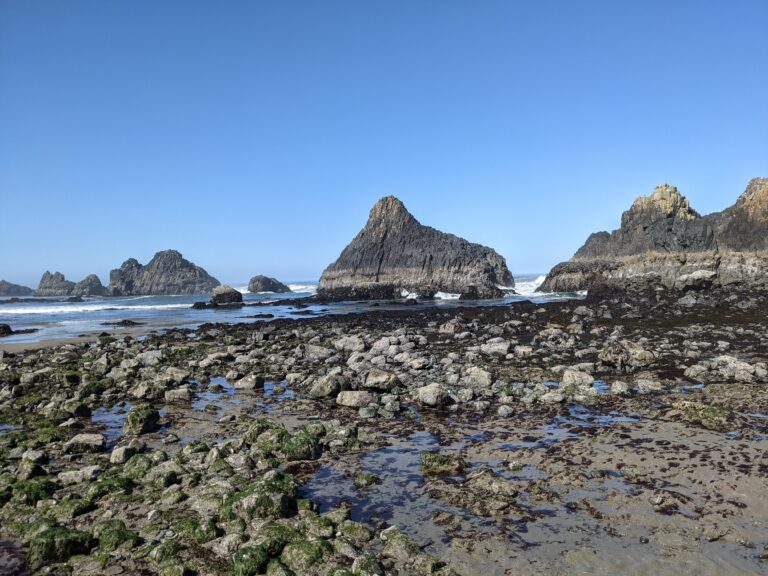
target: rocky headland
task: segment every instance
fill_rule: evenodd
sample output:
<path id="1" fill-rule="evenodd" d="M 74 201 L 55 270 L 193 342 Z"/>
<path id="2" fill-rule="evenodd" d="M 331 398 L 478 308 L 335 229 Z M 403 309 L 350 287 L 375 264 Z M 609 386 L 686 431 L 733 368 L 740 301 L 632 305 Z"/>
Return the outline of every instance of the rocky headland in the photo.
<path id="1" fill-rule="evenodd" d="M 35 293 L 33 289 L 22 285 L 18 285 L 13 283 L 8 282 L 4 280 L 0 280 L 0 296 L 10 296 L 14 297 L 25 296 L 29 296 Z"/>
<path id="2" fill-rule="evenodd" d="M 261 275 L 256 275 L 249 280 L 248 291 L 251 293 L 261 293 L 265 292 L 278 293 L 290 293 L 291 289 L 286 285 L 274 278 Z"/>
<path id="3" fill-rule="evenodd" d="M 34 293 L 35 296 L 45 297 L 70 296 L 76 282 L 68 281 L 62 273 L 58 272 L 51 273 L 50 271 L 45 271 L 42 276 L 38 286 Z"/>
<path id="4" fill-rule="evenodd" d="M 110 272 L 110 281 L 106 291 L 107 296 L 165 295 L 198 294 L 210 293 L 220 282 L 215 278 L 211 276 L 202 268 L 183 258 L 182 254 L 174 249 L 157 252 L 147 265 L 140 264 L 137 260 L 132 258 L 124 262 L 121 267 Z"/>
<path id="5" fill-rule="evenodd" d="M 402 289 L 429 298 L 438 291 L 461 294 L 473 298 L 494 298 L 502 296 L 499 286 L 512 287 L 514 281 L 504 259 L 493 250 L 421 224 L 409 213 L 401 201 L 390 195 L 378 201 L 370 212 L 366 225 L 321 276 L 318 293 L 321 298 L 342 300 L 357 299 L 386 299 L 399 297 Z"/>
<path id="6" fill-rule="evenodd" d="M 604 288 L 608 285 L 618 289 L 695 291 L 715 286 L 741 286 L 762 289 L 768 284 L 766 273 L 768 258 L 768 179 L 757 178 L 752 180 L 734 205 L 721 212 L 703 216 L 696 212 L 676 188 L 665 184 L 656 188 L 650 196 L 638 198 L 622 216 L 620 228 L 610 233 L 602 232 L 592 234 L 571 260 L 554 267 L 539 290 L 549 292 L 564 292 Z"/>

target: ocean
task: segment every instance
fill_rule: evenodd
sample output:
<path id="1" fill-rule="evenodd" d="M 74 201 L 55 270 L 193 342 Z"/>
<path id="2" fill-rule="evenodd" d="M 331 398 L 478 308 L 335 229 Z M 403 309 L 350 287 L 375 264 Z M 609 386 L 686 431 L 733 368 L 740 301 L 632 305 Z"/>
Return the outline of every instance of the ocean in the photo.
<path id="1" fill-rule="evenodd" d="M 325 304 L 313 304 L 299 310 L 289 301 L 310 296 L 316 293 L 317 282 L 298 282 L 289 285 L 293 292 L 289 294 L 262 293 L 248 294 L 246 287 L 235 285 L 243 294 L 244 303 L 278 303 L 270 306 L 195 310 L 191 306 L 196 302 L 209 300 L 211 295 L 104 297 L 83 298 L 81 302 L 69 302 L 64 298 L 27 298 L 15 302 L 10 298 L 0 298 L 0 324 L 9 324 L 13 330 L 37 329 L 33 333 L 10 335 L 0 340 L 0 345 L 32 343 L 55 339 L 65 339 L 126 329 L 113 324 L 127 320 L 137 323 L 134 330 L 138 333 L 181 327 L 194 328 L 205 323 L 240 323 L 279 318 L 296 318 L 308 315 L 358 313 L 370 310 L 370 303 L 348 302 Z M 542 302 L 580 297 L 580 294 L 544 294 L 534 292 L 544 279 L 539 273 L 516 277 L 515 294 L 511 294 L 501 300 L 474 302 L 459 301 L 456 294 L 439 293 L 434 300 L 422 305 L 449 307 L 472 305 L 502 304 L 523 300 Z M 399 309 L 405 306 L 401 303 L 382 303 L 376 310 Z M 265 314 L 271 314 L 273 318 L 253 318 Z"/>

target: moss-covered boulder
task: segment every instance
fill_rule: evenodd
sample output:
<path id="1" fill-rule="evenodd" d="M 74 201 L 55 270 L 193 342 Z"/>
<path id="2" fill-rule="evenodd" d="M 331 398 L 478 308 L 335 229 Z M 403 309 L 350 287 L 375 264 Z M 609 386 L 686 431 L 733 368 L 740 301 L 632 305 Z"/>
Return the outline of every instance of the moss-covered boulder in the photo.
<path id="1" fill-rule="evenodd" d="M 321 540 L 317 541 L 301 540 L 302 541 L 293 542 L 286 545 L 279 559 L 290 569 L 298 574 L 308 574 L 311 567 L 321 562 L 325 554 L 332 552 L 331 546 L 325 541 Z"/>
<path id="2" fill-rule="evenodd" d="M 60 527 L 50 527 L 36 534 L 31 540 L 29 546 L 29 563 L 34 571 L 41 567 L 51 563 L 65 562 L 72 556 L 78 554 L 88 554 L 93 544 L 93 539 L 89 533 Z"/>
<path id="3" fill-rule="evenodd" d="M 138 435 L 156 431 L 159 427 L 160 415 L 157 409 L 145 406 L 138 406 L 132 408 L 128 413 L 124 425 L 124 432 L 127 434 L 133 434 Z"/>
<path id="4" fill-rule="evenodd" d="M 249 546 L 242 548 L 236 552 L 232 559 L 232 576 L 254 576 L 263 574 L 269 560 L 267 552 L 261 546 Z"/>
<path id="5" fill-rule="evenodd" d="M 225 519 L 233 519 L 237 517 L 247 520 L 254 518 L 280 518 L 294 516 L 297 511 L 297 486 L 293 476 L 274 470 L 268 472 L 259 480 L 247 486 L 244 490 L 233 495 L 225 501 L 220 510 L 221 517 Z"/>
<path id="6" fill-rule="evenodd" d="M 113 519 L 101 522 L 96 525 L 94 529 L 94 537 L 98 539 L 100 551 L 106 553 L 112 552 L 123 546 L 130 548 L 137 546 L 140 542 L 140 538 L 137 532 L 132 531 L 128 529 L 122 520 Z"/>

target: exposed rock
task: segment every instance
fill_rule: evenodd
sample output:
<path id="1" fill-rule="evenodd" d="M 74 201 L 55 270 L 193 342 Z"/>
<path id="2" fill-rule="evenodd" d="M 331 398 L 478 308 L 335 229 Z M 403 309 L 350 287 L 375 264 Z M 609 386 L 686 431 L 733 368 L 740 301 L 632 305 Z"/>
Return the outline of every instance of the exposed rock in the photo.
<path id="1" fill-rule="evenodd" d="M 242 294 L 237 290 L 227 285 L 221 285 L 215 287 L 213 290 L 211 302 L 214 306 L 241 304 L 243 300 Z"/>
<path id="2" fill-rule="evenodd" d="M 432 407 L 438 407 L 448 403 L 450 398 L 448 392 L 438 383 L 433 383 L 422 387 L 417 390 L 417 398 L 421 404 Z"/>
<path id="3" fill-rule="evenodd" d="M 367 391 L 343 391 L 338 394 L 336 400 L 337 404 L 344 406 L 357 408 L 364 407 L 376 401 L 376 395 Z"/>
<path id="4" fill-rule="evenodd" d="M 11 283 L 4 280 L 0 280 L 0 296 L 28 296 L 34 293 L 33 289 L 28 287 Z"/>
<path id="5" fill-rule="evenodd" d="M 273 278 L 262 275 L 256 275 L 249 280 L 248 291 L 252 293 L 266 292 L 279 293 L 289 293 L 291 292 L 290 288 L 286 285 Z"/>
<path id="6" fill-rule="evenodd" d="M 34 293 L 35 296 L 49 297 L 54 296 L 70 296 L 75 285 L 75 282 L 67 281 L 62 273 L 56 272 L 52 274 L 47 270 L 42 276 L 37 289 Z"/>
<path id="7" fill-rule="evenodd" d="M 138 261 L 132 258 L 124 262 L 121 267 L 110 272 L 110 283 L 107 289 L 107 294 L 111 296 L 142 295 L 159 295 L 202 294 L 211 292 L 220 282 L 208 274 L 205 270 L 182 257 L 180 252 L 173 250 L 165 250 L 157 253 L 146 266 L 141 265 Z"/>
<path id="8" fill-rule="evenodd" d="M 610 232 L 593 233 L 570 261 L 559 264 L 551 270 L 539 291 L 558 292 L 631 288 L 649 292 L 660 288 L 674 290 L 704 290 L 717 285 L 723 286 L 735 284 L 764 286 L 768 281 L 764 273 L 768 259 L 764 252 L 768 247 L 768 179 L 760 178 L 751 181 L 746 190 L 733 206 L 721 212 L 702 217 L 690 207 L 689 203 L 675 188 L 665 184 L 656 188 L 650 196 L 637 199 L 629 210 L 623 214 L 620 229 Z"/>
<path id="9" fill-rule="evenodd" d="M 91 274 L 74 286 L 70 294 L 72 296 L 105 296 L 106 290 L 99 278 L 95 274 Z"/>
<path id="10" fill-rule="evenodd" d="M 378 201 L 371 211 L 366 225 L 355 238 L 342 252 L 339 258 L 323 272 L 318 289 L 320 297 L 335 299 L 382 299 L 399 297 L 401 290 L 432 296 L 436 291 L 465 294 L 481 298 L 500 297 L 499 285 L 512 286 L 514 282 L 503 258 L 491 249 L 420 224 L 397 198 L 390 196 Z"/>

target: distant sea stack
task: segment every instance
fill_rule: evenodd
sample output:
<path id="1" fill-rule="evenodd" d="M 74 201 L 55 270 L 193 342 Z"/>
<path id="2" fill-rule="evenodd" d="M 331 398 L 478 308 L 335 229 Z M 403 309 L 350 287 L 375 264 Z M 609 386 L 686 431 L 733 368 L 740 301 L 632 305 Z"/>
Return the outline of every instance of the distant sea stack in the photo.
<path id="1" fill-rule="evenodd" d="M 107 291 L 96 274 L 91 274 L 81 281 L 76 284 L 71 291 L 70 296 L 104 296 Z"/>
<path id="2" fill-rule="evenodd" d="M 290 293 L 291 289 L 286 285 L 273 278 L 262 275 L 258 275 L 251 278 L 248 287 L 248 291 L 252 293 L 266 292 L 279 293 Z"/>
<path id="3" fill-rule="evenodd" d="M 0 280 L 0 296 L 28 296 L 33 294 L 34 290 L 28 287 L 11 283 L 4 280 Z"/>
<path id="4" fill-rule="evenodd" d="M 768 279 L 765 273 L 768 257 L 768 178 L 758 178 L 752 180 L 734 205 L 721 212 L 702 216 L 690 207 L 688 200 L 675 188 L 666 184 L 657 187 L 650 196 L 638 198 L 622 216 L 620 229 L 610 232 L 593 233 L 571 260 L 553 267 L 539 291 L 573 291 L 589 289 L 607 282 L 649 288 L 701 289 L 714 285 L 742 284 L 747 286 L 764 285 Z"/>
<path id="5" fill-rule="evenodd" d="M 407 210 L 401 201 L 391 195 L 379 200 L 370 212 L 367 224 L 341 253 L 340 257 L 323 272 L 318 289 L 318 297 L 336 300 L 359 299 L 385 299 L 399 296 L 401 290 L 415 292 L 424 297 L 430 297 L 439 291 L 481 298 L 494 298 L 502 296 L 499 286 L 514 286 L 514 281 L 503 257 L 491 249 L 420 224 Z"/>
<path id="6" fill-rule="evenodd" d="M 147 265 L 141 265 L 137 260 L 132 258 L 124 262 L 121 267 L 110 272 L 110 282 L 105 293 L 110 296 L 202 294 L 211 292 L 220 282 L 211 276 L 202 268 L 183 258 L 181 253 L 175 250 L 158 251 Z"/>
<path id="7" fill-rule="evenodd" d="M 54 272 L 46 271 L 42 276 L 37 289 L 34 293 L 35 296 L 45 297 L 68 296 L 70 295 L 76 283 L 66 280 L 64 275 L 59 272 Z"/>

